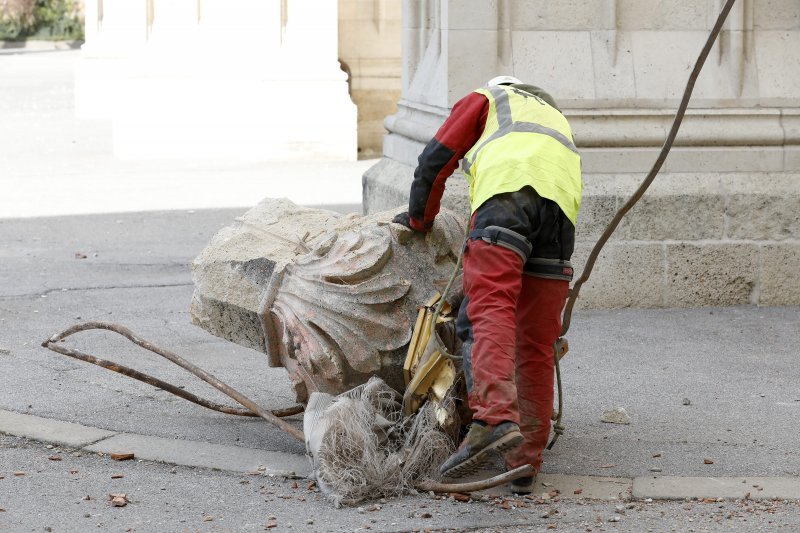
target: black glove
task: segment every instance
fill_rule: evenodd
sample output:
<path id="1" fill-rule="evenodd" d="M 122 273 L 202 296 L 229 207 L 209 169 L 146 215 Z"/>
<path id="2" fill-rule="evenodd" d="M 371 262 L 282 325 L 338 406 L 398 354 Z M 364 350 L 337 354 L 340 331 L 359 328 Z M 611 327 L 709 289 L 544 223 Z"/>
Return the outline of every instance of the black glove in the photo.
<path id="1" fill-rule="evenodd" d="M 400 224 L 410 229 L 415 230 L 411 225 L 410 220 L 410 216 L 408 212 L 403 212 L 396 215 L 392 220 L 393 224 L 394 223 Z"/>

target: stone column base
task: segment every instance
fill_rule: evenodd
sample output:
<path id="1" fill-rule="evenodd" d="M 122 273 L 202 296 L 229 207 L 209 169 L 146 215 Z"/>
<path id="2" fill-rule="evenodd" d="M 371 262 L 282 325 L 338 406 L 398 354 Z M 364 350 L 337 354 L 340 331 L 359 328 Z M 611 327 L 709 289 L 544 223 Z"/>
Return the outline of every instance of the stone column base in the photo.
<path id="1" fill-rule="evenodd" d="M 602 251 L 588 282 L 583 286 L 577 308 L 646 308 L 743 305 L 800 305 L 800 284 L 796 283 L 800 264 L 800 187 L 800 172 L 789 170 L 798 154 L 795 148 L 678 148 L 669 156 L 668 164 L 638 204 L 630 211 Z M 584 175 L 584 199 L 578 221 L 576 249 L 572 260 L 579 275 L 591 250 L 612 217 L 638 187 L 655 158 L 656 150 L 588 150 L 582 150 L 585 159 L 605 160 L 636 169 L 625 173 L 588 173 Z M 414 168 L 386 157 L 363 175 L 364 211 L 369 214 L 406 203 Z M 468 192 L 462 176 L 450 177 L 442 205 L 468 217 Z M 751 169 L 759 161 L 765 170 L 744 172 L 738 168 L 746 163 Z M 714 165 L 706 162 L 710 151 L 714 152 Z"/>

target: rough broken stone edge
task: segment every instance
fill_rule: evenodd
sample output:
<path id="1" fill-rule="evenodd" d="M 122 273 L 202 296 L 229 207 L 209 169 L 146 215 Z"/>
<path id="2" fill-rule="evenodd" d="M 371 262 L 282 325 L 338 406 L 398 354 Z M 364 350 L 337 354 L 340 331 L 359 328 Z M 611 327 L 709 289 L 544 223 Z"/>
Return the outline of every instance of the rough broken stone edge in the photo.
<path id="1" fill-rule="evenodd" d="M 601 488 L 591 493 L 604 492 L 602 496 L 591 499 L 621 500 L 629 498 L 663 500 L 705 497 L 725 497 L 729 499 L 738 496 L 710 495 L 702 492 L 707 484 L 716 483 L 722 486 L 733 483 L 748 486 L 754 483 L 742 484 L 741 480 L 778 485 L 778 490 L 767 486 L 764 491 L 751 490 L 750 499 L 800 499 L 800 479 L 793 477 L 727 477 L 721 478 L 703 477 L 663 477 L 643 476 L 635 478 L 610 478 L 606 477 L 551 474 L 540 474 L 537 485 L 545 482 L 554 487 L 561 485 L 571 488 L 559 496 L 566 499 L 590 499 L 582 493 L 579 498 L 570 492 L 573 486 L 580 487 L 586 484 Z M 113 445 L 113 437 L 132 437 L 154 445 L 152 449 L 140 448 L 134 451 L 139 459 L 158 456 L 157 448 L 167 439 L 138 434 L 108 431 L 98 428 L 0 409 L 0 433 L 21 437 L 41 442 L 72 446 L 75 441 L 68 438 L 70 434 L 84 435 L 84 443 L 74 447 L 93 453 Z M 244 450 L 253 453 L 253 449 L 223 445 L 213 445 L 203 442 L 179 440 L 181 447 L 188 452 L 194 447 L 205 449 L 211 446 L 220 451 L 225 450 L 235 453 Z M 190 462 L 159 461 L 155 459 L 147 459 L 170 464 L 225 470 L 214 464 L 200 464 L 196 461 Z M 300 472 L 285 472 L 265 465 L 265 475 L 304 475 Z M 249 472 L 244 469 L 227 469 L 233 472 Z M 665 483 L 670 490 L 663 490 Z"/>

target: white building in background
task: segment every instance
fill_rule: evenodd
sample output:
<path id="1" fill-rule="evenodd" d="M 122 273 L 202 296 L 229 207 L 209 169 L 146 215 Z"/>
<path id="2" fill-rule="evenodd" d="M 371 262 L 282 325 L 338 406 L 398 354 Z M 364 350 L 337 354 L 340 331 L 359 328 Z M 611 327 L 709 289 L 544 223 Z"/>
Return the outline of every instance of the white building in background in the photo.
<path id="1" fill-rule="evenodd" d="M 367 152 L 380 146 L 383 116 L 392 112 L 400 90 L 400 3 L 389 0 L 85 0 L 86 40 L 76 70 L 76 111 L 80 118 L 109 119 L 113 122 L 113 150 L 122 159 L 166 159 L 197 158 L 263 161 L 278 160 L 356 160 L 359 144 Z M 340 58 L 351 77 L 341 69 Z"/>

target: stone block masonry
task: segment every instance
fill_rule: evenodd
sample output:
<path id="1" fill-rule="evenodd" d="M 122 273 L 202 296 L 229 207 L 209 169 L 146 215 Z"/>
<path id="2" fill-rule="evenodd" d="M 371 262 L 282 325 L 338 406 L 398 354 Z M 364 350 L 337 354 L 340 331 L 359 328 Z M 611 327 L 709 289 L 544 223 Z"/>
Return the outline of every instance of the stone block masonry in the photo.
<path id="1" fill-rule="evenodd" d="M 659 176 L 638 204 L 628 213 L 601 253 L 577 303 L 577 308 L 650 308 L 743 305 L 794 305 L 800 302 L 800 284 L 795 280 L 800 261 L 800 188 L 800 173 L 740 173 L 704 172 L 700 173 L 666 173 Z M 578 222 L 574 259 L 577 277 L 581 272 L 592 248 L 618 209 L 627 201 L 643 179 L 643 174 L 626 173 L 622 174 L 592 174 L 585 176 L 584 197 Z M 385 161 L 380 164 L 380 178 L 368 173 L 369 179 L 365 179 L 365 211 L 371 212 L 406 203 L 411 180 L 403 165 Z M 467 192 L 460 175 L 449 179 L 443 204 L 466 218 L 469 213 Z"/>

